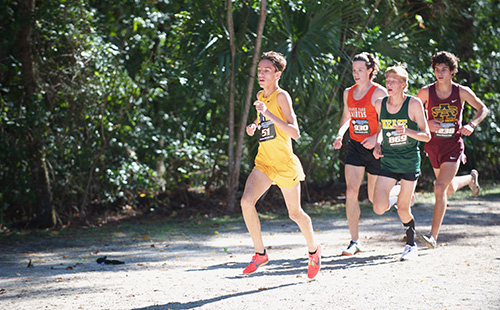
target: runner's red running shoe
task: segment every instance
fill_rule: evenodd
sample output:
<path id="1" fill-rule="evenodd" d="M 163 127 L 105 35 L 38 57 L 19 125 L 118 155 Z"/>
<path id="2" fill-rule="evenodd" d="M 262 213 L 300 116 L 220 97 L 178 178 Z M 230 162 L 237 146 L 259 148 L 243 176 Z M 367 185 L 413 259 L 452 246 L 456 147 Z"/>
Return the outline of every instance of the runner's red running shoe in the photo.
<path id="1" fill-rule="evenodd" d="M 264 255 L 256 254 L 252 257 L 252 259 L 249 265 L 244 269 L 243 273 L 246 274 L 252 273 L 256 271 L 260 266 L 263 266 L 267 264 L 269 260 L 268 261 L 268 256 L 266 251 Z"/>
<path id="2" fill-rule="evenodd" d="M 321 267 L 321 248 L 318 244 L 316 254 L 309 254 L 308 273 L 308 279 L 312 279 L 316 276 L 319 271 Z"/>

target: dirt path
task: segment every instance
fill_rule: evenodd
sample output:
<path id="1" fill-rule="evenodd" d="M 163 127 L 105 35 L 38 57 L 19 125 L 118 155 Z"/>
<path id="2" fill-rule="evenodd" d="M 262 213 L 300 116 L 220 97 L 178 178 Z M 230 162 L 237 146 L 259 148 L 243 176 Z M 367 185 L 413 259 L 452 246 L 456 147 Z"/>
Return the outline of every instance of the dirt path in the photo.
<path id="1" fill-rule="evenodd" d="M 450 202 L 437 249 L 429 250 L 420 244 L 418 260 L 403 263 L 398 260 L 404 246 L 402 226 L 395 212 L 386 213 L 383 217 L 364 213 L 360 226 L 361 235 L 366 251 L 354 257 L 344 257 L 339 255 L 350 239 L 345 219 L 313 219 L 318 241 L 323 245 L 323 268 L 315 280 L 309 281 L 306 276 L 307 260 L 305 241 L 292 221 L 263 222 L 264 241 L 269 248 L 270 263 L 248 277 L 240 274 L 252 256 L 251 242 L 242 222 L 237 225 L 225 224 L 213 229 L 213 233 L 208 235 L 192 234 L 154 241 L 142 239 L 132 240 L 118 231 L 108 240 L 91 244 L 78 238 L 72 240 L 31 242 L 20 245 L 3 245 L 0 249 L 0 309 L 259 309 L 421 309 L 500 309 L 500 195 Z M 428 204 L 418 204 L 414 210 L 417 228 L 426 232 L 430 229 L 432 206 Z M 122 265 L 98 265 L 94 260 L 102 255 L 127 262 Z M 27 262 L 31 259 L 33 267 L 27 268 Z"/>

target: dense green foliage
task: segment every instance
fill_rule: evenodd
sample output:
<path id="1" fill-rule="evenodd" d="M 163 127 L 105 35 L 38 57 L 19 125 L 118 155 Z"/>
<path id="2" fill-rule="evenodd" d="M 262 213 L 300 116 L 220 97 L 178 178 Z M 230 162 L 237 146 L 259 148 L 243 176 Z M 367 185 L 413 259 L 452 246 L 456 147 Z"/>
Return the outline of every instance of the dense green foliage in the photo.
<path id="1" fill-rule="evenodd" d="M 77 0 L 36 1 L 32 15 L 23 14 L 21 6 L 31 0 L 7 1 L 0 3 L 0 212 L 0 226 L 37 219 L 39 177 L 33 157 L 44 163 L 50 183 L 51 203 L 60 219 L 65 222 L 76 216 L 86 216 L 99 209 L 111 209 L 134 204 L 141 198 L 186 191 L 190 188 L 201 188 L 208 196 L 213 189 L 224 188 L 228 171 L 228 96 L 230 53 L 224 1 L 115 0 L 111 1 Z M 262 49 L 281 51 L 289 62 L 280 85 L 292 94 L 302 134 L 295 148 L 307 171 L 309 182 L 342 181 L 343 152 L 332 150 L 331 141 L 337 130 L 342 106 L 342 90 L 352 84 L 349 59 L 355 52 L 368 51 L 377 54 L 383 69 L 399 61 L 406 65 L 411 77 L 410 93 L 415 95 L 420 87 L 434 81 L 429 57 L 438 50 L 450 50 L 461 58 L 460 71 L 455 81 L 471 87 L 492 111 L 471 138 L 465 139 L 469 164 L 463 168 L 478 167 L 485 178 L 497 178 L 500 173 L 499 108 L 500 70 L 500 7 L 496 0 L 324 1 L 302 1 L 287 0 L 269 2 Z M 236 101 L 236 126 L 246 126 L 238 122 L 246 89 L 259 12 L 259 1 L 247 0 L 233 2 L 236 51 L 235 97 Z M 252 166 L 257 144 L 254 139 L 245 139 L 240 189 Z M 22 59 L 26 52 L 19 40 L 27 24 L 30 28 L 31 57 Z M 26 84 L 26 59 L 32 61 L 34 82 Z M 431 177 L 428 161 L 424 160 L 424 173 Z M 475 111 L 467 109 L 464 119 L 470 119 Z M 249 121 L 256 116 L 251 109 Z M 384 83 L 380 73 L 376 81 Z"/>

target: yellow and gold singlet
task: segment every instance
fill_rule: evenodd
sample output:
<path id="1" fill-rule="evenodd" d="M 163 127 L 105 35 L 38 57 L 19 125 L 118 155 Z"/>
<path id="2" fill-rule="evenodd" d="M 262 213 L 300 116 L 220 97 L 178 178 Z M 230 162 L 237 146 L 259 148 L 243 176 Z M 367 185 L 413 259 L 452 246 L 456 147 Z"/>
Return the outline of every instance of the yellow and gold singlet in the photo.
<path id="1" fill-rule="evenodd" d="M 288 188 L 293 186 L 300 181 L 305 180 L 305 175 L 299 158 L 293 153 L 291 137 L 286 134 L 270 120 L 259 114 L 258 118 L 257 135 L 259 138 L 259 144 L 258 153 L 255 159 L 255 168 L 264 173 L 275 183 L 282 188 Z M 284 90 L 278 89 L 265 99 L 263 90 L 259 95 L 258 99 L 266 104 L 267 109 L 273 114 L 282 120 L 287 122 L 280 108 L 277 103 L 277 95 Z"/>

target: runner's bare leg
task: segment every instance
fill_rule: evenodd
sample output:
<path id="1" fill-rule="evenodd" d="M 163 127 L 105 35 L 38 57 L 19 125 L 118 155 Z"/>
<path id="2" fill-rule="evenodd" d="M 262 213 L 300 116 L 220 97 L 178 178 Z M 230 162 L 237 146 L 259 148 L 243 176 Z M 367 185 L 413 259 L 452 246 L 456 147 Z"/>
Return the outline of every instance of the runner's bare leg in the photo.
<path id="1" fill-rule="evenodd" d="M 434 187 L 435 199 L 435 203 L 433 211 L 433 218 L 432 222 L 431 233 L 436 241 L 437 240 L 442 222 L 446 211 L 447 203 L 447 195 L 448 187 L 457 173 L 460 163 L 459 161 L 455 162 L 447 162 L 443 163 L 439 169 L 433 169 L 436 176 L 436 181 Z"/>
<path id="2" fill-rule="evenodd" d="M 359 237 L 359 228 L 360 208 L 358 199 L 359 193 L 359 189 L 364 177 L 365 168 L 351 165 L 345 165 L 346 191 L 346 215 L 351 236 L 351 240 L 358 241 Z M 375 186 L 373 183 L 373 187 Z"/>
<path id="3" fill-rule="evenodd" d="M 272 184 L 272 182 L 264 173 L 254 168 L 247 179 L 244 192 L 241 201 L 241 207 L 244 220 L 253 242 L 256 253 L 264 253 L 264 248 L 259 217 L 255 206 L 260 197 L 267 191 Z"/>
<path id="4" fill-rule="evenodd" d="M 314 239 L 314 235 L 312 223 L 311 219 L 304 211 L 301 206 L 300 181 L 295 186 L 288 188 L 281 188 L 285 201 L 288 211 L 290 219 L 297 223 L 306 240 L 308 247 L 309 252 L 315 252 L 317 248 L 317 245 Z"/>

